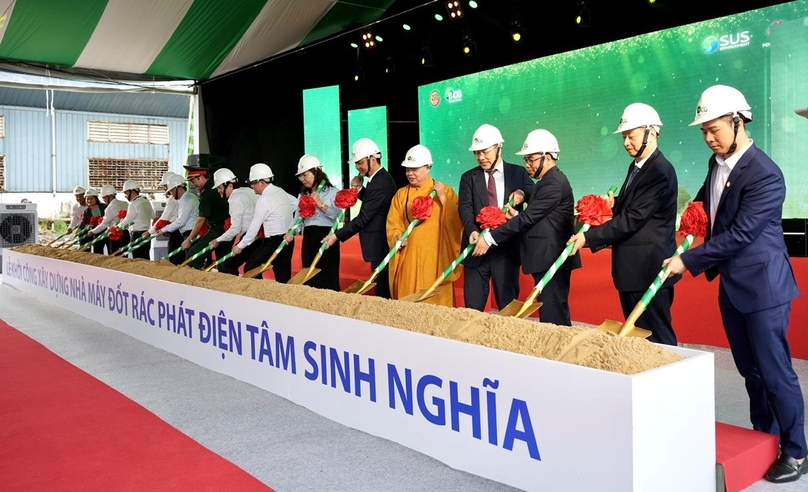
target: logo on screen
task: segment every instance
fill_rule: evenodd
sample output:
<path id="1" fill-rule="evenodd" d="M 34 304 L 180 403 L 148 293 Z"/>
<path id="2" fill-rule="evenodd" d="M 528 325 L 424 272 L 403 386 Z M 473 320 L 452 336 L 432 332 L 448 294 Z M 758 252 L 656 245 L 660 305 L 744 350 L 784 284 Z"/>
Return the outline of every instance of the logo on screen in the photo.
<path id="1" fill-rule="evenodd" d="M 463 93 L 462 95 L 462 90 L 458 89 L 454 90 L 450 89 L 447 89 L 446 94 L 446 98 L 449 103 L 453 103 L 462 101 Z"/>
<path id="2" fill-rule="evenodd" d="M 702 45 L 703 52 L 708 54 L 718 51 L 723 51 L 728 49 L 732 49 L 746 47 L 750 45 L 751 36 L 749 31 L 743 31 L 731 34 L 725 34 L 717 37 L 715 36 L 708 36 L 704 41 Z"/>
<path id="3" fill-rule="evenodd" d="M 440 104 L 441 100 L 440 94 L 438 90 L 434 90 L 430 92 L 429 100 L 430 104 L 434 107 L 436 107 Z"/>

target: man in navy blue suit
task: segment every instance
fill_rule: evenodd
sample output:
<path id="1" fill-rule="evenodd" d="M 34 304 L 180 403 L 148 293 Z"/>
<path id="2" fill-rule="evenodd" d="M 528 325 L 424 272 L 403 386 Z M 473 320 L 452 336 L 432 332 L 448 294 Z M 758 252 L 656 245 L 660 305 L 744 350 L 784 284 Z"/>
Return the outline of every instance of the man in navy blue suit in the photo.
<path id="1" fill-rule="evenodd" d="M 368 262 L 373 270 L 379 265 L 389 251 L 387 243 L 386 228 L 386 220 L 392 198 L 397 190 L 394 178 L 381 166 L 382 156 L 377 144 L 369 138 L 360 138 L 353 145 L 351 158 L 349 162 L 354 164 L 359 174 L 351 180 L 351 186 L 357 190 L 359 198 L 362 202 L 360 212 L 340 229 L 321 240 L 330 247 L 338 240 L 343 243 L 358 233 L 363 259 Z M 376 280 L 375 295 L 379 297 L 391 298 L 388 271 L 386 266 L 380 273 Z M 364 186 L 364 176 L 368 178 L 367 186 Z"/>
<path id="2" fill-rule="evenodd" d="M 485 206 L 495 206 L 501 208 L 513 197 L 515 205 L 520 204 L 533 187 L 533 183 L 524 167 L 505 162 L 502 158 L 502 147 L 504 140 L 499 130 L 490 124 L 483 124 L 475 131 L 469 150 L 474 153 L 478 165 L 462 174 L 460 180 L 458 210 L 464 229 L 461 250 L 465 249 L 469 243 L 475 243 L 481 230 L 475 219 Z M 519 240 L 505 241 L 500 247 L 483 256 L 468 256 L 464 262 L 464 307 L 484 311 L 490 292 L 489 284 L 493 283 L 494 293 L 498 309 L 502 309 L 519 296 Z"/>
<path id="3" fill-rule="evenodd" d="M 717 85 L 706 89 L 699 100 L 694 125 L 700 125 L 706 143 L 713 151 L 706 180 L 696 196 L 696 201 L 703 201 L 710 223 L 705 243 L 678 256 L 664 260 L 670 274 L 690 271 L 694 276 L 704 272 L 709 282 L 720 274 L 719 303 L 724 327 L 737 368 L 744 378 L 750 399 L 750 417 L 754 429 L 780 436 L 781 455 L 764 476 L 767 480 L 778 483 L 795 481 L 808 472 L 808 452 L 804 431 L 804 402 L 798 378 L 792 367 L 787 332 L 791 301 L 799 294 L 783 237 L 782 210 L 786 190 L 783 176 L 778 166 L 753 143 L 746 131 L 746 125 L 752 121 L 751 109 L 742 93 L 732 87 Z"/>

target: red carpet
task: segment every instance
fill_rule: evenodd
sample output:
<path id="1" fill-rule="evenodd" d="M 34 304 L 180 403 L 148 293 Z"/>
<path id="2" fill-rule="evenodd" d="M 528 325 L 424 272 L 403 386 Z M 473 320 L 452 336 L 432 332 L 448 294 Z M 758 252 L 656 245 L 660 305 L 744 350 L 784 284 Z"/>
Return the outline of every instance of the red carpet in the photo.
<path id="1" fill-rule="evenodd" d="M 707 282 L 703 275 L 696 278 L 686 273 L 676 287 L 672 314 L 674 328 L 681 343 L 696 344 L 728 348 L 728 343 L 724 333 L 717 301 L 718 280 Z M 587 249 L 581 252 L 584 267 L 573 272 L 570 299 L 571 311 L 573 320 L 593 324 L 600 324 L 606 319 L 623 320 L 617 293 L 614 289 L 611 277 L 611 251 L 607 249 L 594 254 Z M 791 322 L 788 336 L 793 358 L 808 359 L 808 290 L 792 303 Z M 357 280 L 365 280 L 371 275 L 369 265 L 362 260 L 358 239 L 355 237 L 341 245 L 341 284 L 343 289 Z M 792 263 L 799 287 L 804 290 L 808 288 L 808 258 L 792 258 Z M 522 274 L 520 299 L 524 300 L 534 285 L 531 277 Z M 463 283 L 462 276 L 454 285 L 458 305 L 463 306 Z M 301 270 L 300 249 L 298 244 L 293 259 L 293 274 Z M 489 299 L 489 310 L 495 307 L 494 299 Z M 271 271 L 264 275 L 272 279 Z"/>
<path id="2" fill-rule="evenodd" d="M 230 490 L 271 492 L 271 489 L 238 467 L 207 449 L 120 393 L 60 358 L 40 344 L 0 320 L 0 473 L 0 489 L 11 491 L 81 490 L 86 491 L 215 491 Z"/>
<path id="3" fill-rule="evenodd" d="M 716 422 L 716 460 L 724 469 L 726 492 L 737 492 L 750 486 L 763 478 L 768 468 L 777 459 L 779 441 L 776 436 L 723 423 Z"/>

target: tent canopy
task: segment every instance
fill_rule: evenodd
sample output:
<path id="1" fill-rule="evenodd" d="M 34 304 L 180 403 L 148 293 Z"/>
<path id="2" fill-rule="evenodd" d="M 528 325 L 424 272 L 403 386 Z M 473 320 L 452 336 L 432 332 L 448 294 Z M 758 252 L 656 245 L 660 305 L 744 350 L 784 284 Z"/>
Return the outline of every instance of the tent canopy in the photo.
<path id="1" fill-rule="evenodd" d="M 205 80 L 240 68 L 353 27 L 370 23 L 379 18 L 395 0 L 155 0 L 0 0 L 0 60 L 75 72 L 136 75 L 145 78 Z"/>

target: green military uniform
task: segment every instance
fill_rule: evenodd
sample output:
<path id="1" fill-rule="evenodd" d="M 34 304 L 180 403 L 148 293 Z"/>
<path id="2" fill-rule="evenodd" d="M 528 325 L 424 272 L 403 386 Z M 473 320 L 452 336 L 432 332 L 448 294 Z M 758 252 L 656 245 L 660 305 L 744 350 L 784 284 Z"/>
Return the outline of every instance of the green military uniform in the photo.
<path id="1" fill-rule="evenodd" d="M 226 198 L 223 198 L 213 186 L 212 174 L 207 174 L 208 180 L 200 194 L 199 201 L 198 215 L 205 218 L 208 229 L 207 233 L 192 244 L 185 256 L 189 258 L 206 247 L 209 243 L 223 234 L 225 230 L 225 222 L 229 217 L 229 204 Z M 210 257 L 211 253 L 206 253 L 188 264 L 193 268 L 200 269 Z M 215 250 L 218 258 L 231 251 L 232 242 L 222 243 Z"/>

